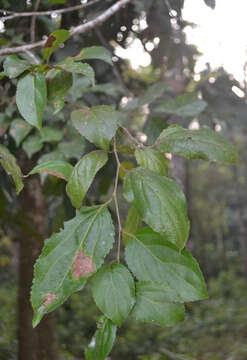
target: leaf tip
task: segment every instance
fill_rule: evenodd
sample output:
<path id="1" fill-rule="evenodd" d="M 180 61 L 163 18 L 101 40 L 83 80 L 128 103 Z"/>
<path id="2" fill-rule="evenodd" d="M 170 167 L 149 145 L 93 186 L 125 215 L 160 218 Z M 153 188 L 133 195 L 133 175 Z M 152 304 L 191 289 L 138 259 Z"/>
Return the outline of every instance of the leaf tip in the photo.
<path id="1" fill-rule="evenodd" d="M 35 310 L 33 318 L 32 323 L 33 328 L 35 328 L 40 322 L 44 315 L 43 309 L 45 308 L 42 305 L 39 309 Z"/>

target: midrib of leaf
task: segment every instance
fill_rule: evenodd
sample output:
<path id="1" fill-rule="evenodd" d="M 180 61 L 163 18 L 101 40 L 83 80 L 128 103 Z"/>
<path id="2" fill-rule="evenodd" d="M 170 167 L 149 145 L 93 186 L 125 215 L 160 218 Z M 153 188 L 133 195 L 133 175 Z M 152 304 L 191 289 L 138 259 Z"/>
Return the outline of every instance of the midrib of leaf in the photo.
<path id="1" fill-rule="evenodd" d="M 117 292 L 117 290 L 114 284 L 113 279 L 112 272 L 112 270 L 110 274 L 111 280 L 111 281 L 113 288 L 115 291 L 116 294 Z M 118 308 L 118 304 L 116 300 L 116 296 L 115 294 L 114 299 L 116 313 L 119 313 Z"/>
<path id="2" fill-rule="evenodd" d="M 75 256 L 74 256 L 70 266 L 69 266 L 68 270 L 65 274 L 58 286 L 56 287 L 56 291 L 61 287 L 64 280 L 68 274 L 76 257 L 77 253 L 81 247 L 92 226 L 94 222 L 96 217 L 97 217 L 99 212 L 106 206 L 104 205 L 102 205 L 98 210 L 92 220 L 90 224 L 90 225 L 84 235 L 80 244 L 76 250 L 75 252 Z M 82 220 L 76 227 L 73 231 L 74 232 L 70 232 L 70 236 L 69 234 L 59 245 L 64 243 L 66 241 L 71 237 L 71 233 L 76 232 L 79 226 L 80 226 L 90 217 L 90 213 L 87 218 Z M 46 279 L 49 273 L 52 269 L 55 264 L 64 256 L 64 254 L 57 258 L 57 259 L 51 266 L 42 281 L 43 284 Z"/>

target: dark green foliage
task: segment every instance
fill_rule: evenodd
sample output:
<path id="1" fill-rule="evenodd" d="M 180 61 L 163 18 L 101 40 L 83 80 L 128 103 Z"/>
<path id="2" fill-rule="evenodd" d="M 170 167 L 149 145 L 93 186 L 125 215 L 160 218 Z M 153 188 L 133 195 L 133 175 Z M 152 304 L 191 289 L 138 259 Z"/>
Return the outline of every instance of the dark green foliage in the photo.
<path id="1" fill-rule="evenodd" d="M 26 75 L 19 80 L 17 85 L 16 98 L 16 102 L 20 113 L 27 122 L 31 125 L 36 127 L 41 130 L 42 126 L 42 121 L 47 99 L 47 93 L 46 82 L 45 77 L 43 73 L 31 74 L 31 73 Z"/>
<path id="2" fill-rule="evenodd" d="M 174 180 L 160 175 L 149 170 L 140 167 L 129 172 L 124 181 L 124 195 L 127 201 L 134 205 L 143 220 L 156 231 L 162 233 L 166 233 L 167 239 L 177 245 L 178 248 L 183 249 L 187 240 L 189 231 L 189 222 L 187 217 L 185 197 Z"/>
<path id="3" fill-rule="evenodd" d="M 197 262 L 185 247 L 190 229 L 185 197 L 177 182 L 168 175 L 169 164 L 166 153 L 183 155 L 189 159 L 215 160 L 226 163 L 237 162 L 237 154 L 233 146 L 219 134 L 208 128 L 202 127 L 198 130 L 189 130 L 177 125 L 168 127 L 165 118 L 152 115 L 156 113 L 190 119 L 203 113 L 208 104 L 192 92 L 170 99 L 171 88 L 164 82 L 152 83 L 140 96 L 136 96 L 123 108 L 112 102 L 105 96 L 120 94 L 119 88 L 110 85 L 110 89 L 101 84 L 95 86 L 95 69 L 83 60 L 104 60 L 106 66 L 112 65 L 111 53 L 102 47 L 86 47 L 76 56 L 70 56 L 53 64 L 49 63 L 51 56 L 71 35 L 68 30 L 56 30 L 49 35 L 45 45 L 43 65 L 33 65 L 14 56 L 8 57 L 4 63 L 4 75 L 11 79 L 17 77 L 16 105 L 23 119 L 15 119 L 10 126 L 10 134 L 14 139 L 13 146 L 22 146 L 29 158 L 37 162 L 27 175 L 44 174 L 54 175 L 43 182 L 45 193 L 60 196 L 57 207 L 61 206 L 54 221 L 56 229 L 65 219 L 64 184 L 59 178 L 66 181 L 66 192 L 76 212 L 74 217 L 64 223 L 64 227 L 49 237 L 35 265 L 31 299 L 34 312 L 33 326 L 37 326 L 45 314 L 49 313 L 61 305 L 74 293 L 84 289 L 86 282 L 90 284 L 95 303 L 104 316 L 100 319 L 93 341 L 86 350 L 86 360 L 104 360 L 109 354 L 115 341 L 117 326 L 122 326 L 129 315 L 143 322 L 156 323 L 162 326 L 172 326 L 184 318 L 184 303 L 207 298 L 206 284 Z M 23 189 L 22 173 L 14 157 L 6 147 L 0 145 L 0 161 L 5 171 L 14 178 L 17 194 Z M 136 122 L 143 123 L 143 111 L 147 106 L 155 129 L 149 128 L 149 146 L 145 145 L 127 129 L 130 121 L 136 116 Z M 120 197 L 128 213 L 124 230 L 119 209 Z M 106 190 L 102 191 L 102 177 L 98 176 L 104 166 L 109 179 L 103 179 L 107 183 Z M 114 251 L 106 258 L 115 243 L 115 232 L 111 212 L 118 225 L 118 235 Z M 127 267 L 121 263 L 121 240 L 123 236 Z M 77 79 L 81 93 L 88 93 L 82 97 L 71 93 Z M 144 9 L 156 11 L 152 4 L 144 2 Z M 70 102 L 73 96 L 79 103 Z M 95 101 L 95 92 L 99 97 L 100 101 Z M 131 204 L 129 211 L 125 200 Z M 3 131 L 8 130 L 8 121 Z M 142 228 L 144 222 L 150 226 Z M 53 115 L 50 104 L 55 109 Z M 115 203 L 115 215 L 112 207 Z M 174 6 L 179 12 L 179 5 Z M 150 145 L 150 138 L 154 140 Z"/>

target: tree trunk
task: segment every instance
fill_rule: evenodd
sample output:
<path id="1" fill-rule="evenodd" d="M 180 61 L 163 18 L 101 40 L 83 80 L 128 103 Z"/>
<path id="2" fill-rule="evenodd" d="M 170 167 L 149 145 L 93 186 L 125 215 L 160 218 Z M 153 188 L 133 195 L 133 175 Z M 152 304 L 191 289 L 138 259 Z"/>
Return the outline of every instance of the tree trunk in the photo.
<path id="1" fill-rule="evenodd" d="M 241 223 L 239 229 L 239 241 L 243 267 L 244 275 L 246 281 L 247 283 L 247 233 L 246 224 L 244 220 L 244 216 L 241 210 L 240 215 L 240 221 Z"/>
<path id="2" fill-rule="evenodd" d="M 39 255 L 43 244 L 43 240 L 47 237 L 48 231 L 48 221 L 45 200 L 43 195 L 39 177 L 33 176 L 25 180 L 25 186 L 20 196 L 20 200 L 21 212 L 20 216 L 21 220 L 21 225 L 19 241 L 19 287 L 18 300 L 19 320 L 18 318 L 19 328 L 18 338 L 19 340 L 19 351 L 18 360 L 58 360 L 58 355 L 55 328 L 55 319 L 53 314 L 46 316 L 34 330 L 32 327 L 32 319 L 33 313 L 29 298 L 33 275 L 33 266 L 35 261 Z"/>

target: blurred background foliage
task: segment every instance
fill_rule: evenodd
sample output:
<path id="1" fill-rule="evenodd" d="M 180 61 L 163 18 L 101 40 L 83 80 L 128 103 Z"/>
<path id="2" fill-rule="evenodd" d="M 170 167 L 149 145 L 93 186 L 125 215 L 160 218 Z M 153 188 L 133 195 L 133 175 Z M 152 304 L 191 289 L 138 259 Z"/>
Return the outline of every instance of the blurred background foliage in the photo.
<path id="1" fill-rule="evenodd" d="M 112 104 L 118 108 L 121 121 L 128 126 L 135 135 L 149 143 L 153 143 L 162 129 L 173 123 L 189 126 L 208 125 L 234 142 L 239 152 L 240 160 L 238 166 L 229 166 L 210 164 L 199 161 L 188 162 L 178 157 L 172 159 L 170 172 L 182 185 L 186 194 L 191 222 L 191 233 L 188 246 L 198 260 L 207 279 L 210 299 L 199 303 L 188 303 L 186 320 L 173 328 L 162 328 L 152 325 L 139 324 L 131 320 L 127 321 L 119 331 L 119 335 L 111 356 L 112 360 L 128 359 L 149 360 L 247 360 L 247 293 L 246 289 L 247 275 L 246 144 L 246 88 L 221 68 L 213 71 L 210 66 L 199 74 L 195 74 L 195 63 L 200 54 L 194 45 L 186 43 L 185 26 L 195 26 L 185 21 L 182 16 L 183 0 L 136 0 L 115 15 L 99 28 L 82 35 L 75 36 L 55 54 L 53 60 L 58 61 L 66 56 L 76 54 L 85 46 L 100 45 L 106 46 L 112 53 L 114 64 L 113 68 L 99 61 L 91 61 L 96 73 L 97 85 L 92 88 L 83 76 L 74 76 L 73 87 L 69 93 L 68 100 L 83 105 Z M 0 360 L 17 359 L 18 329 L 17 305 L 19 246 L 18 239 L 22 213 L 9 178 L 0 170 Z M 47 136 L 53 143 L 40 142 L 38 133 L 28 131 L 18 143 L 13 121 L 18 117 L 14 97 L 15 82 L 3 79 L 0 85 L 0 141 L 8 146 L 14 154 L 24 151 L 32 161 L 70 158 L 74 163 L 91 145 L 84 143 L 68 123 L 64 129 L 70 109 L 66 108 L 55 116 L 49 107 L 45 115 L 45 123 L 55 130 Z M 72 296 L 56 313 L 58 342 L 61 359 L 82 359 L 84 350 L 95 330 L 95 322 L 99 314 L 87 289 Z M 63 181 L 42 175 L 49 223 L 49 232 L 56 231 L 73 215 L 73 210 L 64 192 Z M 61 17 L 37 17 L 36 40 L 57 28 L 68 28 L 92 18 L 111 5 L 114 1 L 104 0 L 85 10 L 65 14 Z M 194 93 L 208 105 L 199 116 L 179 116 L 156 111 L 157 106 L 167 100 L 176 99 L 178 109 L 183 101 L 175 98 L 184 93 Z M 5 46 L 21 45 L 29 41 L 29 18 L 17 18 L 5 23 L 5 28 L 0 35 L 0 45 Z M 114 170 L 113 162 L 109 162 L 105 170 L 100 173 L 87 195 L 86 204 L 93 204 L 104 201 L 111 190 Z M 131 65 L 131 61 L 119 55 L 119 47 L 126 50 L 137 40 L 150 58 L 149 65 L 135 69 Z M 34 4 L 30 1 L 1 0 L 1 8 L 14 11 L 32 10 Z M 39 10 L 54 9 L 79 4 L 77 0 L 41 0 Z M 214 0 L 201 0 L 201 6 L 215 7 Z M 121 211 L 125 217 L 129 206 L 122 198 Z M 232 90 L 233 86 L 243 90 L 244 97 L 240 98 Z M 127 154 L 121 161 L 127 161 L 130 168 L 131 157 Z M 135 57 L 140 57 L 144 54 L 136 52 Z M 31 56 L 24 53 L 23 58 Z M 23 150 L 18 149 L 20 143 Z"/>

